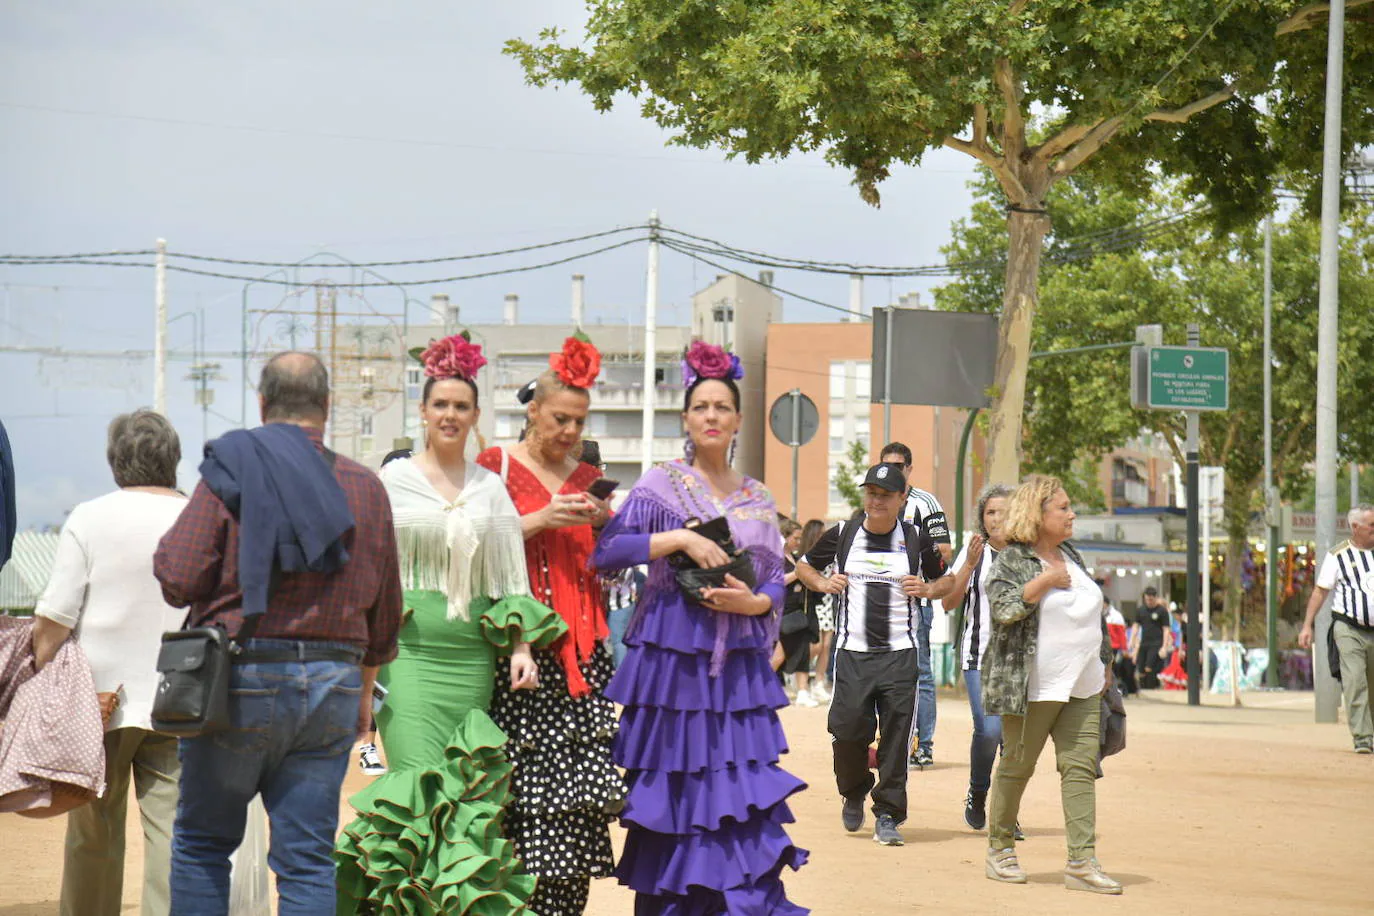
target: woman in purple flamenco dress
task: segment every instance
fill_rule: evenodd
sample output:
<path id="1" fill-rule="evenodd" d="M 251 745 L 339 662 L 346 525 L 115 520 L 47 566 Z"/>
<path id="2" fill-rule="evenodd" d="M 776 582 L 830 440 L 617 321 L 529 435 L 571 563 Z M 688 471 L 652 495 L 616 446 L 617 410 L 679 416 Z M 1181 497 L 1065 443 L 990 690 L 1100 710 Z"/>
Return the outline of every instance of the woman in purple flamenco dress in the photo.
<path id="1" fill-rule="evenodd" d="M 769 663 L 784 593 L 782 547 L 774 501 L 764 486 L 730 468 L 733 439 L 739 428 L 739 361 L 719 348 L 696 341 L 685 359 L 687 459 L 658 466 L 643 476 L 600 538 L 593 563 L 603 573 L 649 562 L 648 584 L 627 633 L 628 654 L 605 693 L 624 708 L 614 748 L 615 762 L 625 768 L 629 794 L 621 819 L 628 833 L 616 876 L 637 893 L 635 916 L 796 916 L 810 912 L 787 899 L 781 879 L 783 868 L 799 869 L 808 854 L 791 843 L 784 826 L 794 820 L 786 800 L 806 785 L 777 765 L 787 746 L 776 711 L 789 703 Z M 667 556 L 682 551 L 703 568 L 725 565 L 730 559 L 718 544 L 686 527 L 693 520 L 708 522 L 722 515 L 727 519 L 734 544 L 751 552 L 758 584 L 753 590 L 735 577 L 689 601 L 679 586 Z"/>

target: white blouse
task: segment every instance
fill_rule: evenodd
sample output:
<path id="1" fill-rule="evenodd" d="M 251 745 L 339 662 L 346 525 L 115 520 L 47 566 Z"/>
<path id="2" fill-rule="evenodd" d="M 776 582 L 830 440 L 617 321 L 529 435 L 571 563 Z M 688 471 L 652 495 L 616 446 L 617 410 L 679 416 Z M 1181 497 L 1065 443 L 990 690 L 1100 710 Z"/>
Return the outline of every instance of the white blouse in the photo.
<path id="1" fill-rule="evenodd" d="M 1066 702 L 1071 698 L 1085 698 L 1100 693 L 1105 683 L 1105 667 L 1100 659 L 1103 597 L 1101 589 L 1074 560 L 1064 554 L 1071 581 L 1070 589 L 1053 589 L 1041 600 L 1038 618 L 1038 638 L 1035 658 L 1029 674 L 1027 701 L 1051 701 Z"/>
<path id="2" fill-rule="evenodd" d="M 469 619 L 469 606 L 473 597 L 483 596 L 496 600 L 513 595 L 530 595 L 521 520 L 504 485 L 496 475 L 471 461 L 467 463 L 463 489 L 452 503 L 443 498 L 411 458 L 390 461 L 379 473 L 390 498 L 398 547 L 402 586 L 407 589 L 439 591 L 448 597 L 448 619 Z"/>
<path id="3" fill-rule="evenodd" d="M 35 614 L 71 628 L 90 665 L 97 692 L 113 692 L 122 686 L 120 702 L 106 729 L 133 727 L 151 730 L 151 709 L 157 686 L 156 661 L 164 631 L 180 629 L 186 611 L 168 606 L 153 572 L 153 556 L 162 537 L 178 518 L 188 501 L 181 496 L 140 491 L 119 490 L 75 506 L 63 527 L 49 581 L 35 608 Z"/>

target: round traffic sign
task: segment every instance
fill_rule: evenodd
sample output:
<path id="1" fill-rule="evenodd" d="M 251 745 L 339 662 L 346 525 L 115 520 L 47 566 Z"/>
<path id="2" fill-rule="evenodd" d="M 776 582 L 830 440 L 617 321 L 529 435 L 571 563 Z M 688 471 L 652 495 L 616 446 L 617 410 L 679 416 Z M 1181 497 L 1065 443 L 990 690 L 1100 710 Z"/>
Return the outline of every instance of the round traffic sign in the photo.
<path id="1" fill-rule="evenodd" d="M 807 444 L 815 435 L 819 428 L 819 414 L 816 405 L 809 397 L 794 389 L 778 398 L 770 408 L 769 417 L 769 426 L 774 435 L 786 446 L 797 447 Z"/>

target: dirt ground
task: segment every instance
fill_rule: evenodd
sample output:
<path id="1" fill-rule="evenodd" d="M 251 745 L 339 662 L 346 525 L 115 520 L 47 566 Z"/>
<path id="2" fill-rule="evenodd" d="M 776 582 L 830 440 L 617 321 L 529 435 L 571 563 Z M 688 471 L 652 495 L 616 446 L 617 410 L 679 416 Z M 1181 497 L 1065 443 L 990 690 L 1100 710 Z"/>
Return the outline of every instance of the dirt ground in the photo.
<path id="1" fill-rule="evenodd" d="M 1367 914 L 1374 911 L 1374 872 L 1367 859 L 1374 836 L 1374 757 L 1354 756 L 1345 725 L 1313 725 L 1312 694 L 1247 695 L 1244 708 L 1186 707 L 1178 694 L 1160 694 L 1128 703 L 1129 747 L 1105 763 L 1106 778 L 1099 783 L 1099 854 L 1105 868 L 1125 884 L 1125 896 L 1109 900 L 1063 889 L 1060 874 L 1065 854 L 1056 776 L 1048 747 L 1026 795 L 1021 819 L 1029 839 L 1019 848 L 1031 884 L 1020 887 L 995 884 L 982 876 L 983 840 L 962 824 L 961 811 L 967 776 L 969 714 L 962 698 L 942 696 L 933 770 L 911 773 L 911 811 L 902 848 L 877 848 L 867 832 L 848 836 L 839 825 L 839 802 L 832 785 L 824 709 L 787 709 L 782 716 L 793 750 L 783 763 L 812 786 L 792 802 L 798 819 L 791 836 L 812 854 L 808 867 L 786 879 L 789 896 L 821 916 L 918 910 L 953 914 L 1046 913 Z M 0 916 L 46 916 L 57 913 L 64 821 L 34 821 L 10 815 L 0 820 Z M 589 914 L 631 914 L 632 896 L 608 880 L 595 883 Z M 124 912 L 137 912 L 139 855 L 136 817 L 131 817 Z M 347 788 L 356 789 L 365 779 L 354 769 Z"/>

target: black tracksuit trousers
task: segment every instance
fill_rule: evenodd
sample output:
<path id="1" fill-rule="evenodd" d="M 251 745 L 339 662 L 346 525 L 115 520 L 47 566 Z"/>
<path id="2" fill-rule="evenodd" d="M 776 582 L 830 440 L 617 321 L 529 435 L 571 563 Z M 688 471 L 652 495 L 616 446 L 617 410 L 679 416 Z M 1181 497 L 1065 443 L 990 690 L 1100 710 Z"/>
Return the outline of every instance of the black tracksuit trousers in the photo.
<path id="1" fill-rule="evenodd" d="M 915 717 L 918 673 L 917 652 L 915 648 L 885 652 L 858 652 L 837 650 L 834 665 L 834 687 L 827 725 L 831 735 L 837 788 L 845 799 L 855 799 L 871 792 L 874 816 L 891 815 L 900 825 L 907 817 L 908 750 Z M 877 782 L 868 767 L 868 749 L 880 726 Z"/>

